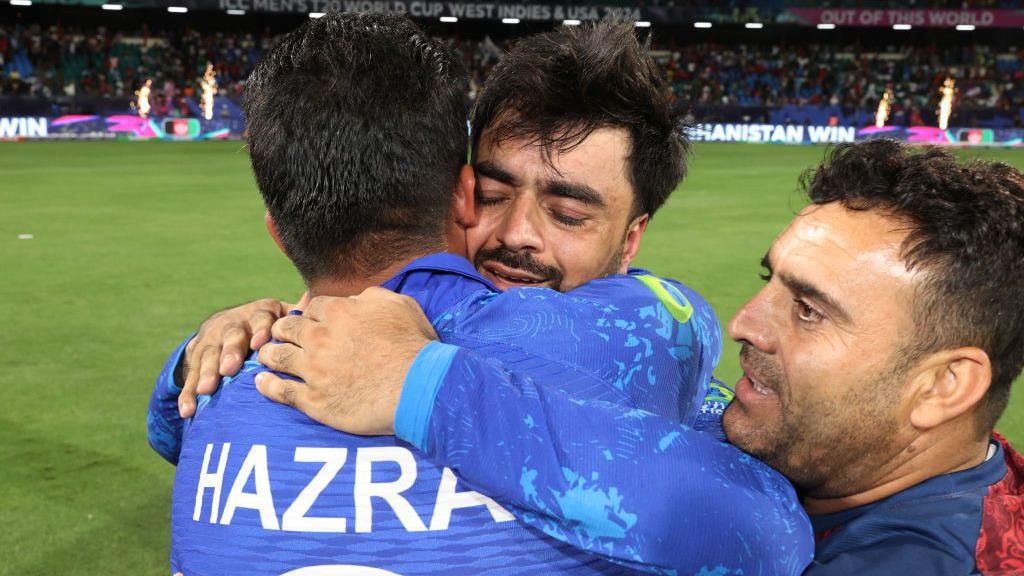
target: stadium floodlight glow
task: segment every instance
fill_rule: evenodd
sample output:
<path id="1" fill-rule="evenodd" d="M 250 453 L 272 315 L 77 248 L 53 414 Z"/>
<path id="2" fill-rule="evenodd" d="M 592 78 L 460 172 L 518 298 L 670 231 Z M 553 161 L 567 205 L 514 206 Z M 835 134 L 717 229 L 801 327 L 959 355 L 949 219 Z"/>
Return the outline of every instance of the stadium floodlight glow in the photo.
<path id="1" fill-rule="evenodd" d="M 10 0 L 10 5 L 15 6 L 30 6 L 32 5 L 32 1 L 30 0 Z"/>
<path id="2" fill-rule="evenodd" d="M 711 22 L 695 22 L 694 25 L 695 28 L 705 29 L 709 29 L 713 27 Z"/>
<path id="3" fill-rule="evenodd" d="M 225 11 L 229 15 L 242 16 L 246 14 L 246 10 L 233 9 L 229 9 Z"/>
<path id="4" fill-rule="evenodd" d="M 635 23 L 635 27 L 642 28 L 647 28 L 651 27 L 651 22 L 647 21 L 636 21 Z"/>
<path id="5" fill-rule="evenodd" d="M 967 24 L 961 24 L 954 27 L 958 31 L 973 31 L 976 29 L 975 25 Z"/>
<path id="6" fill-rule="evenodd" d="M 893 30 L 910 30 L 912 29 L 912 25 L 908 24 L 895 24 L 892 26 Z"/>
<path id="7" fill-rule="evenodd" d="M 520 23 L 520 19 L 518 18 L 503 18 L 502 21 L 503 24 L 518 24 Z"/>
<path id="8" fill-rule="evenodd" d="M 565 19 L 567 20 L 563 20 L 562 24 L 566 26 L 576 26 L 581 25 L 582 21 L 575 19 Z"/>
<path id="9" fill-rule="evenodd" d="M 168 12 L 173 13 L 185 13 L 189 12 L 187 7 L 175 6 L 169 6 L 167 9 Z"/>
<path id="10" fill-rule="evenodd" d="M 103 4 L 101 7 L 103 10 L 118 11 L 122 10 L 123 9 L 123 5 L 117 4 Z"/>
<path id="11" fill-rule="evenodd" d="M 454 23 L 458 22 L 458 18 L 453 16 L 442 16 L 441 18 L 440 16 L 440 21 L 446 23 Z"/>
<path id="12" fill-rule="evenodd" d="M 817 29 L 822 30 L 834 30 L 837 26 L 833 23 L 820 23 L 818 24 L 817 25 Z"/>
<path id="13" fill-rule="evenodd" d="M 749 22 L 745 24 L 745 28 L 750 29 L 762 29 L 763 27 L 763 23 L 757 22 Z"/>
<path id="14" fill-rule="evenodd" d="M 310 18 L 320 18 L 326 15 L 324 14 L 326 13 L 318 12 L 310 12 L 309 15 Z"/>

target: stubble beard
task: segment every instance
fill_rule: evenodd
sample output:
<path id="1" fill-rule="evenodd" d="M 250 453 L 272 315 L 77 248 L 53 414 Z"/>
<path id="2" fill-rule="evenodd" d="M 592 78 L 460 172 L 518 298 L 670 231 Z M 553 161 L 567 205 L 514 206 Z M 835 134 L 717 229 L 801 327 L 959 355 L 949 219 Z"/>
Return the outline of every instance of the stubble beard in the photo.
<path id="1" fill-rule="evenodd" d="M 889 368 L 864 385 L 848 391 L 837 398 L 828 398 L 809 394 L 799 398 L 795 397 L 780 368 L 769 358 L 751 349 L 743 352 L 761 380 L 787 399 L 781 402 L 777 422 L 760 423 L 744 419 L 740 405 L 730 405 L 723 416 L 723 425 L 730 442 L 780 472 L 789 479 L 802 495 L 818 498 L 833 498 L 849 495 L 865 488 L 866 480 L 885 462 L 892 458 L 894 449 L 892 441 L 900 427 L 892 407 L 885 400 L 886 396 L 898 396 L 903 374 L 898 368 Z"/>

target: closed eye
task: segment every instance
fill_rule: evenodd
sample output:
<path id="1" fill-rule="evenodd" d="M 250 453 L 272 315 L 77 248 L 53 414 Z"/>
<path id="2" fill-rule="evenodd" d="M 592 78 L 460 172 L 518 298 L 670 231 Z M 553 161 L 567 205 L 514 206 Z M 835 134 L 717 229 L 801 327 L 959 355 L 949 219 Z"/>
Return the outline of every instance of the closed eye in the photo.
<path id="1" fill-rule="evenodd" d="M 488 197 L 482 196 L 478 196 L 476 199 L 477 204 L 484 206 L 491 206 L 498 205 L 508 200 L 507 198 L 502 196 L 494 196 Z"/>
<path id="2" fill-rule="evenodd" d="M 557 211 L 552 211 L 553 217 L 560 223 L 566 226 L 575 228 L 583 226 L 587 220 L 586 218 L 576 218 Z"/>

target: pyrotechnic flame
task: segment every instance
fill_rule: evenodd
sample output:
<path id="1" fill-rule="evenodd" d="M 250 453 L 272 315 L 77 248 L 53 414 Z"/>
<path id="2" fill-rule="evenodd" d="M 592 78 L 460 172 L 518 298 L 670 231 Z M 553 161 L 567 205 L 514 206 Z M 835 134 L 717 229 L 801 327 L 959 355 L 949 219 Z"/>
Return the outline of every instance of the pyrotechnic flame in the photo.
<path id="1" fill-rule="evenodd" d="M 152 81 L 151 79 L 147 79 L 143 85 L 134 93 L 137 97 L 134 107 L 137 109 L 138 113 L 141 118 L 147 118 L 151 108 L 149 99 Z"/>
<path id="2" fill-rule="evenodd" d="M 893 94 L 891 89 L 887 89 L 879 103 L 878 108 L 876 113 L 875 124 L 877 128 L 883 128 L 889 116 L 891 107 L 891 102 Z"/>
<path id="3" fill-rule="evenodd" d="M 952 108 L 953 98 L 955 91 L 955 81 L 951 78 L 947 77 L 939 91 L 942 96 L 940 102 L 938 114 L 939 114 L 939 128 L 946 131 Z"/>
<path id="4" fill-rule="evenodd" d="M 217 87 L 216 76 L 216 72 L 212 63 L 208 63 L 204 76 L 201 82 L 202 93 L 201 96 L 201 102 L 204 118 L 209 121 L 213 118 L 214 102 L 214 97 Z"/>

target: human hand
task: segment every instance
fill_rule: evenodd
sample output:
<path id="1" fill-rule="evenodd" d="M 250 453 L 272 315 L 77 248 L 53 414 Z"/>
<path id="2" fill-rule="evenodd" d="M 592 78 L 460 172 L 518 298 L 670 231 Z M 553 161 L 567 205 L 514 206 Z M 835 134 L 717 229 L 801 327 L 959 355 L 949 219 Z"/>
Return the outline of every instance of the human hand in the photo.
<path id="1" fill-rule="evenodd" d="M 184 418 L 191 417 L 195 411 L 197 394 L 211 394 L 216 391 L 221 377 L 234 375 L 240 370 L 250 350 L 256 350 L 270 340 L 271 327 L 274 321 L 287 314 L 291 306 L 285 302 L 269 298 L 255 301 L 215 313 L 201 325 L 196 335 L 186 346 L 183 366 L 184 370 L 184 383 L 178 399 L 179 414 Z"/>
<path id="2" fill-rule="evenodd" d="M 273 370 L 302 378 L 302 382 L 284 379 L 268 371 L 256 376 L 257 390 L 272 400 L 295 407 L 316 421 L 345 432 L 367 435 L 393 434 L 395 413 L 407 371 L 420 350 L 436 337 L 436 333 L 414 299 L 377 287 L 371 287 L 358 296 L 345 298 L 317 297 L 312 300 L 302 316 L 286 316 L 273 325 L 273 337 L 282 343 L 268 343 L 259 350 L 259 361 Z"/>

